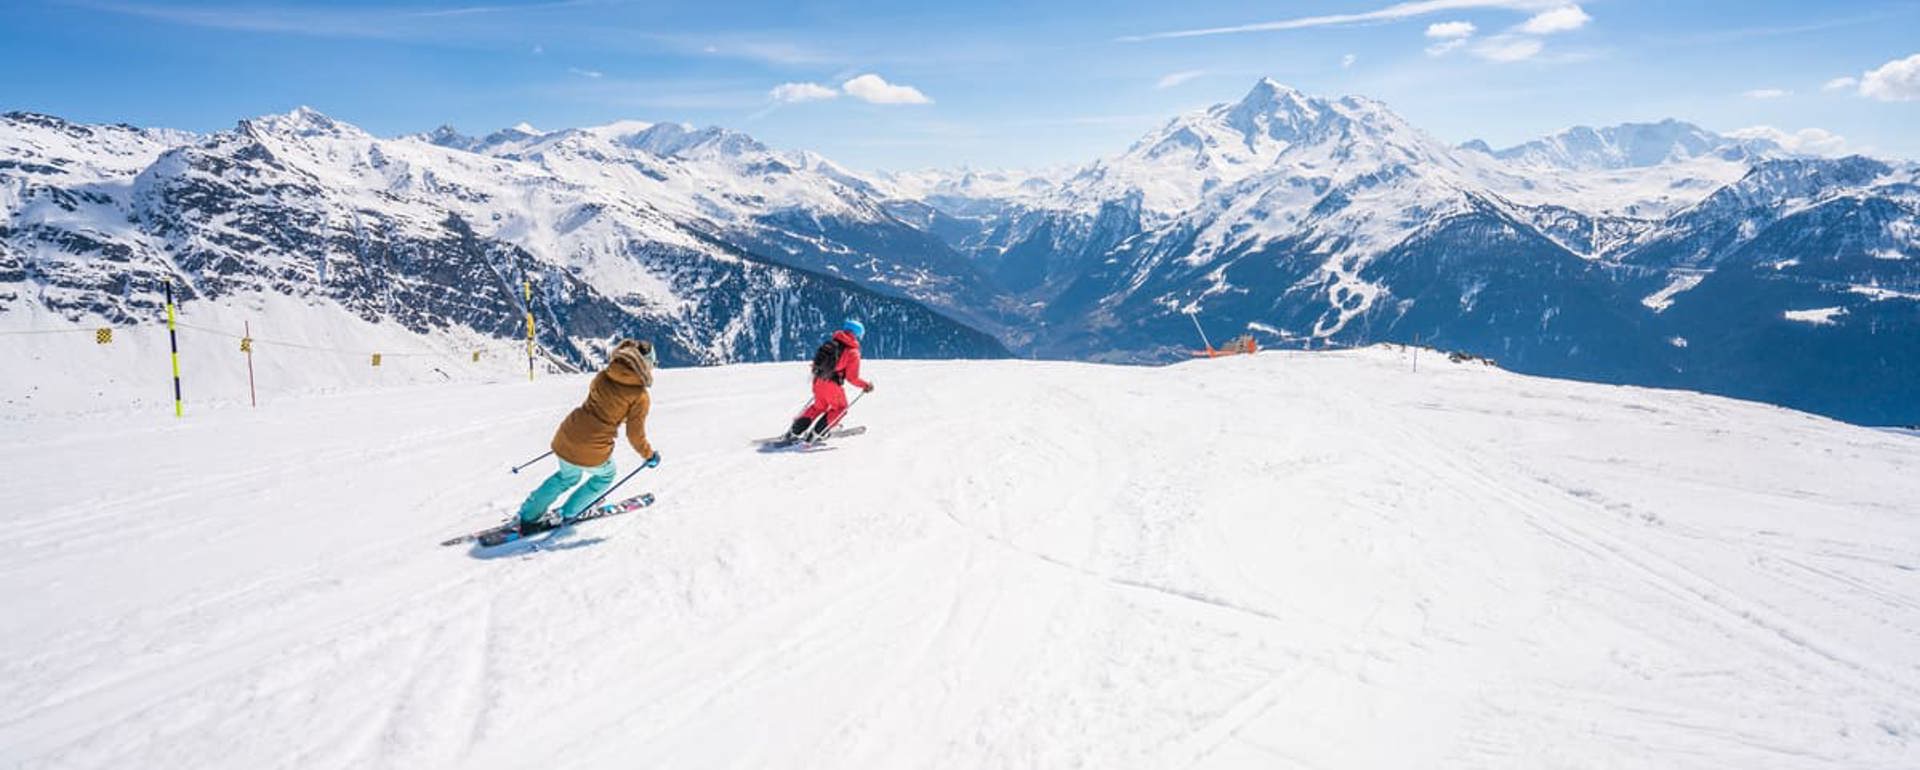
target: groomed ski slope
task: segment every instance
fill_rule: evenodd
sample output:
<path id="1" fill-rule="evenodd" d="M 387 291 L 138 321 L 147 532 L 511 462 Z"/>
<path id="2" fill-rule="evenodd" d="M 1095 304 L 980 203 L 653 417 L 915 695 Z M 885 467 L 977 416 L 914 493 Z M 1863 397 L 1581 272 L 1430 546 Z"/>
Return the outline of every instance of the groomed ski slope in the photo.
<path id="1" fill-rule="evenodd" d="M 804 363 L 662 371 L 650 431 L 666 462 L 635 481 L 661 499 L 645 512 L 579 528 L 545 551 L 488 560 L 436 542 L 495 520 L 539 479 L 505 469 L 543 449 L 555 423 L 583 395 L 584 378 L 395 389 L 191 413 L 7 421 L 0 445 L 6 482 L 0 574 L 0 766 L 110 768 L 1061 768 L 1914 768 L 1920 756 L 1920 437 L 1853 427 L 1776 408 L 1690 394 L 1536 379 L 1428 358 L 1411 374 L 1405 352 L 1381 348 L 1339 353 L 1271 353 L 1152 369 L 1035 362 L 869 362 L 878 390 L 853 412 L 870 433 L 812 453 L 757 454 L 747 441 L 776 431 L 806 393 Z"/>

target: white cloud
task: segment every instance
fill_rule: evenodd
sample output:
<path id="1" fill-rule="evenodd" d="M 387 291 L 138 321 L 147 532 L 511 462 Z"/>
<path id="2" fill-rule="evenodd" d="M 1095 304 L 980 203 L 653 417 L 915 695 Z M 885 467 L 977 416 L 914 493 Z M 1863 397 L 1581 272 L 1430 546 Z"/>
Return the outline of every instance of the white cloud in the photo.
<path id="1" fill-rule="evenodd" d="M 1791 91 L 1775 88 L 1762 88 L 1747 91 L 1743 94 L 1746 98 L 1760 100 L 1767 100 L 1783 98 L 1791 95 Z"/>
<path id="2" fill-rule="evenodd" d="M 1862 95 L 1883 101 L 1907 101 L 1920 100 L 1920 54 L 1915 54 L 1902 59 L 1894 60 L 1864 74 L 1859 80 L 1859 91 Z"/>
<path id="3" fill-rule="evenodd" d="M 1466 45 L 1469 41 L 1464 38 L 1457 38 L 1457 39 L 1442 41 L 1426 47 L 1425 52 L 1431 56 L 1442 56 Z"/>
<path id="4" fill-rule="evenodd" d="M 1851 89 L 1858 85 L 1860 79 L 1850 76 L 1842 76 L 1827 81 L 1823 86 L 1823 90 L 1829 91 L 1844 90 Z"/>
<path id="5" fill-rule="evenodd" d="M 1544 45 L 1541 41 L 1531 38 L 1504 36 L 1495 36 L 1482 42 L 1469 49 L 1472 54 L 1485 60 L 1497 62 L 1515 62 L 1530 59 L 1542 52 Z"/>
<path id="6" fill-rule="evenodd" d="M 1477 29 L 1473 23 L 1464 21 L 1454 21 L 1430 24 L 1426 29 L 1425 33 L 1426 37 L 1438 39 L 1450 39 L 1470 37 Z"/>
<path id="7" fill-rule="evenodd" d="M 829 100 L 836 98 L 840 95 L 839 92 L 829 87 L 809 82 L 794 82 L 777 85 L 769 93 L 769 97 L 775 101 L 785 103 L 794 103 Z"/>
<path id="8" fill-rule="evenodd" d="M 933 101 L 920 91 L 912 86 L 889 83 L 876 74 L 869 73 L 860 75 L 846 81 L 842 85 L 842 90 L 849 95 L 870 103 L 881 104 L 929 104 Z"/>
<path id="9" fill-rule="evenodd" d="M 1344 69 L 1349 69 L 1357 60 L 1357 55 L 1349 53 L 1343 56 L 1341 62 L 1341 67 Z"/>
<path id="10" fill-rule="evenodd" d="M 1223 27 L 1182 30 L 1123 37 L 1118 40 L 1125 42 L 1297 29 L 1399 20 L 1438 13 L 1475 9 L 1500 9 L 1533 12 L 1545 11 L 1565 5 L 1564 0 L 1415 0 L 1365 12 L 1316 16 Z"/>
<path id="11" fill-rule="evenodd" d="M 1575 4 L 1566 6 L 1543 12 L 1532 17 L 1519 27 L 1520 32 L 1537 35 L 1546 35 L 1578 29 L 1591 21 L 1591 17 Z"/>
<path id="12" fill-rule="evenodd" d="M 1822 128 L 1807 128 L 1791 132 L 1763 125 L 1745 128 L 1729 132 L 1728 136 L 1741 139 L 1762 139 L 1772 141 L 1790 152 L 1827 156 L 1843 155 L 1847 150 L 1847 141 L 1841 136 Z"/>
<path id="13" fill-rule="evenodd" d="M 588 78 L 598 79 L 603 77 L 604 73 L 594 70 L 590 70 L 578 68 L 569 68 L 568 72 Z"/>
<path id="14" fill-rule="evenodd" d="M 1165 75 L 1158 79 L 1155 88 L 1163 90 L 1177 86 L 1207 74 L 1205 70 L 1186 70 Z"/>

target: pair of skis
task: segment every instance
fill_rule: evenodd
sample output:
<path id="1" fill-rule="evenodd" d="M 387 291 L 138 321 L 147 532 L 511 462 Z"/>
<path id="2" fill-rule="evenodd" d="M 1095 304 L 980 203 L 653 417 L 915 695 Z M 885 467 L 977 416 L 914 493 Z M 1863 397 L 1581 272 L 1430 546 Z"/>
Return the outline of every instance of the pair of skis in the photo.
<path id="1" fill-rule="evenodd" d="M 652 505 L 656 501 L 652 493 L 645 493 L 616 502 L 604 504 L 584 512 L 570 521 L 561 521 L 557 513 L 553 512 L 525 527 L 516 520 L 510 520 L 492 528 L 451 538 L 442 542 L 441 546 L 452 546 L 473 542 L 484 548 L 496 547 L 523 540 L 539 534 L 586 522 L 629 513 Z"/>
<path id="2" fill-rule="evenodd" d="M 829 439 L 860 435 L 866 432 L 866 426 L 852 426 L 848 427 L 836 427 L 829 430 L 823 435 L 808 439 L 787 435 L 754 440 L 754 444 L 760 447 L 762 451 L 773 451 L 791 447 L 810 448 L 822 445 Z"/>
<path id="3" fill-rule="evenodd" d="M 476 543 L 483 548 L 493 548 L 523 541 L 540 534 L 586 522 L 625 514 L 651 506 L 656 501 L 652 493 L 643 493 L 620 501 L 597 506 L 570 521 L 561 521 L 557 512 L 550 512 L 544 517 L 528 525 L 522 525 L 516 520 L 510 520 L 491 528 L 451 538 L 441 542 L 441 546 L 453 546 L 468 543 Z M 778 451 L 790 448 L 805 450 L 822 446 L 826 440 L 860 435 L 866 432 L 866 426 L 835 427 L 823 435 L 808 440 L 785 435 L 755 440 L 762 451 Z"/>

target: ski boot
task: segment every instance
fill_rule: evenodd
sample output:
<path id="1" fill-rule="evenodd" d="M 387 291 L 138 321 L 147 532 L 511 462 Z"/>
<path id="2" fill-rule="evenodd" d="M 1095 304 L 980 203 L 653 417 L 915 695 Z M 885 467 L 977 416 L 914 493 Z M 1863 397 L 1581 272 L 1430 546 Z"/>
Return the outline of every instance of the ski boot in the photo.
<path id="1" fill-rule="evenodd" d="M 797 417 L 792 422 L 789 429 L 782 438 L 781 443 L 790 444 L 805 440 L 807 435 L 810 431 L 810 426 L 815 420 L 804 417 Z"/>

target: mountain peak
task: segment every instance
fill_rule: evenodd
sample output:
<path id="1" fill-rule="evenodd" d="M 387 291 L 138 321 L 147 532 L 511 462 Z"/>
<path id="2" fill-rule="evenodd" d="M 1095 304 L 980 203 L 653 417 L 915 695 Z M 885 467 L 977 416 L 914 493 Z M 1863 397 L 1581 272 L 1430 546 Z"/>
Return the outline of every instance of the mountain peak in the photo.
<path id="1" fill-rule="evenodd" d="M 1271 77 L 1262 77 L 1256 82 L 1243 101 L 1258 99 L 1270 100 L 1280 95 L 1291 93 L 1298 94 L 1297 90 L 1278 81 Z"/>
<path id="2" fill-rule="evenodd" d="M 1304 108 L 1310 108 L 1314 100 L 1299 90 L 1283 84 L 1269 77 L 1262 77 L 1235 106 L 1236 111 L 1271 114 L 1280 111 L 1298 112 Z"/>
<path id="3" fill-rule="evenodd" d="M 1642 168 L 1712 156 L 1728 160 L 1740 160 L 1780 152 L 1778 144 L 1762 139 L 1745 139 L 1720 135 L 1688 122 L 1667 118 L 1657 122 L 1645 123 L 1628 122 L 1599 128 L 1581 125 L 1523 144 L 1491 152 L 1494 157 L 1534 165 L 1583 170 Z"/>
<path id="4" fill-rule="evenodd" d="M 1294 143 L 1306 138 L 1324 119 L 1335 112 L 1329 103 L 1312 97 L 1270 78 L 1261 78 L 1241 101 L 1226 108 L 1219 118 L 1240 135 L 1249 148 L 1266 140 Z"/>
<path id="5" fill-rule="evenodd" d="M 466 150 L 475 146 L 477 140 L 460 132 L 449 124 L 442 124 L 431 131 L 423 134 L 419 134 L 412 137 L 427 143 L 443 147 Z"/>
<path id="6" fill-rule="evenodd" d="M 620 120 L 615 122 L 579 129 L 583 132 L 607 141 L 618 143 L 625 139 L 644 132 L 658 125 L 650 121 L 632 120 Z"/>
<path id="7" fill-rule="evenodd" d="M 252 126 L 271 133 L 306 137 L 321 136 L 341 136 L 364 135 L 363 131 L 353 125 L 335 120 L 315 109 L 303 105 L 283 114 L 271 114 L 241 121 L 242 126 Z"/>
<path id="8" fill-rule="evenodd" d="M 749 135 L 714 126 L 697 129 L 687 123 L 660 123 L 616 140 L 619 144 L 662 156 L 688 156 L 702 151 L 735 156 L 753 152 L 765 152 L 767 148 Z"/>

